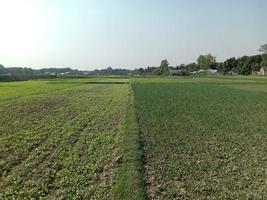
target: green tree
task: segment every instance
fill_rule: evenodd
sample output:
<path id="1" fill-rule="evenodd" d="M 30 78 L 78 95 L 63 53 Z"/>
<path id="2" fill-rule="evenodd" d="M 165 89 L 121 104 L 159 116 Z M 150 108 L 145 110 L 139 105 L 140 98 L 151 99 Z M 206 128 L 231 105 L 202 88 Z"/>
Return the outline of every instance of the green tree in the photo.
<path id="1" fill-rule="evenodd" d="M 138 75 L 144 75 L 145 71 L 143 68 L 139 68 L 138 71 Z"/>
<path id="2" fill-rule="evenodd" d="M 229 72 L 234 68 L 237 68 L 238 64 L 238 60 L 234 57 L 228 59 L 223 63 L 223 67 L 222 70 L 223 74 L 227 74 Z"/>
<path id="3" fill-rule="evenodd" d="M 169 61 L 168 63 L 167 59 L 165 59 L 161 61 L 161 64 L 158 70 L 158 75 L 169 75 L 170 71 L 169 73 Z"/>
<path id="4" fill-rule="evenodd" d="M 6 70 L 4 66 L 0 64 L 0 75 L 2 75 L 6 74 Z"/>
<path id="5" fill-rule="evenodd" d="M 265 44 L 261 46 L 259 50 L 261 53 L 262 51 L 262 60 L 261 65 L 263 66 L 267 66 L 267 44 Z"/>
<path id="6" fill-rule="evenodd" d="M 224 63 L 219 62 L 217 63 L 216 64 L 216 68 L 218 72 L 223 73 L 224 65 Z"/>
<path id="7" fill-rule="evenodd" d="M 216 58 L 210 54 L 206 54 L 208 55 L 200 55 L 198 59 L 197 58 L 198 65 L 199 65 L 201 69 L 206 69 L 204 70 L 210 69 L 212 68 L 213 70 L 216 66 Z"/>
<path id="8" fill-rule="evenodd" d="M 254 71 L 259 71 L 261 67 L 262 57 L 261 55 L 257 55 L 253 56 L 250 56 L 248 61 L 251 66 L 253 72 Z"/>
<path id="9" fill-rule="evenodd" d="M 262 44 L 259 50 L 261 52 L 264 54 L 267 54 L 267 44 L 264 44 L 263 46 Z"/>
<path id="10" fill-rule="evenodd" d="M 238 73 L 242 75 L 247 75 L 251 74 L 252 68 L 252 66 L 249 61 L 250 58 L 248 56 L 244 56 L 240 58 L 238 64 Z"/>
<path id="11" fill-rule="evenodd" d="M 263 54 L 262 56 L 262 60 L 261 65 L 265 67 L 267 67 L 267 54 Z"/>
<path id="12" fill-rule="evenodd" d="M 186 71 L 191 72 L 199 70 L 199 65 L 198 65 L 195 63 L 191 63 L 185 66 Z"/>
<path id="13" fill-rule="evenodd" d="M 169 67 L 169 63 L 167 59 L 165 59 L 161 61 L 161 63 L 160 67 L 164 68 L 165 66 L 165 68 Z"/>
<path id="14" fill-rule="evenodd" d="M 256 72 L 260 71 L 261 65 L 260 63 L 256 63 L 252 65 L 252 70 Z"/>

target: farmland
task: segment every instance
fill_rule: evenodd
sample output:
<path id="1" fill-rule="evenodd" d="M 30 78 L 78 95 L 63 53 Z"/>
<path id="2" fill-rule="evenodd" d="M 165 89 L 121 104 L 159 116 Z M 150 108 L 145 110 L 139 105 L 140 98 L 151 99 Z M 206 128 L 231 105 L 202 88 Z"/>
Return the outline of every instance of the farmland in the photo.
<path id="1" fill-rule="evenodd" d="M 266 195 L 266 138 L 267 100 L 266 79 L 221 79 L 200 78 L 196 79 L 158 79 L 150 80 L 146 79 L 134 80 L 133 88 L 139 123 L 144 149 L 144 161 L 146 189 L 149 199 L 264 199 Z"/>
<path id="2" fill-rule="evenodd" d="M 219 77 L 177 78 L 138 78 L 128 79 L 116 78 L 50 79 L 20 82 L 0 83 L 0 199 L 146 199 L 263 199 L 267 195 L 266 186 L 267 173 L 266 175 L 267 91 L 267 79 L 256 77 L 237 77 L 217 76 Z"/>
<path id="3" fill-rule="evenodd" d="M 35 198 L 60 199 L 64 198 L 73 199 L 87 199 L 93 197 L 97 199 L 111 199 L 113 195 L 112 189 L 115 181 L 115 171 L 118 166 L 121 152 L 120 145 L 122 141 L 122 125 L 126 110 L 128 98 L 128 84 L 97 84 L 85 83 L 89 80 L 63 80 L 59 81 L 38 81 L 7 83 L 1 83 L 0 120 L 0 177 L 0 199 Z"/>

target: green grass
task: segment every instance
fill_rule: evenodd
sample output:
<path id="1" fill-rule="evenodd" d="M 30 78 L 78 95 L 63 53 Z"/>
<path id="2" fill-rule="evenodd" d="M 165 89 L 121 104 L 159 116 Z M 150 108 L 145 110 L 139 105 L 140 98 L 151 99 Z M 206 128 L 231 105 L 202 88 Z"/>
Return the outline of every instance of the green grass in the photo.
<path id="1" fill-rule="evenodd" d="M 54 79 L 48 80 L 50 79 L 36 80 L 29 81 L 13 82 L 0 82 L 0 102 L 4 100 L 5 100 L 15 99 L 23 97 L 29 98 L 27 97 L 35 95 L 41 94 L 40 95 L 48 93 L 51 94 L 52 92 L 56 92 L 65 89 L 72 88 L 86 84 L 101 83 L 101 82 L 114 83 L 125 83 L 129 82 L 129 80 L 124 78 L 114 79 L 116 78 L 83 78 L 79 79 L 71 78 L 73 79 L 63 78 L 56 78 L 58 79 Z"/>
<path id="2" fill-rule="evenodd" d="M 39 80 L 37 81 L 32 81 L 12 82 L 0 82 L 0 102 L 4 100 L 16 99 L 22 97 L 27 97 L 27 98 L 31 95 L 43 94 L 47 93 L 51 93 L 51 92 L 78 86 L 82 85 L 82 81 L 78 81 L 74 82 L 73 80 L 65 81 L 59 81 Z"/>
<path id="3" fill-rule="evenodd" d="M 115 194 L 116 194 L 115 199 L 143 200 L 145 197 L 143 174 L 143 155 L 140 137 L 139 127 L 134 108 L 132 91 L 130 89 L 127 112 L 125 120 L 124 129 L 124 134 L 121 146 L 122 146 L 122 152 L 123 156 L 122 163 L 118 171 L 118 177 Z"/>
<path id="4" fill-rule="evenodd" d="M 133 81 L 133 88 L 141 133 L 144 142 L 146 191 L 149 199 L 263 199 L 267 196 L 266 189 L 266 139 L 267 128 L 266 124 L 267 114 L 267 94 L 263 92 L 247 90 L 246 88 L 257 88 L 266 86 L 266 79 L 249 79 L 195 78 L 183 78 L 179 79 L 138 79 Z"/>
<path id="5" fill-rule="evenodd" d="M 32 198 L 55 199 L 112 199 L 114 195 L 114 189 L 116 182 L 116 173 L 120 165 L 118 159 L 121 155 L 121 146 L 123 135 L 123 125 L 127 107 L 129 86 L 125 84 L 84 84 L 84 80 L 44 81 L 34 81 L 14 83 L 1 83 L 0 122 L 0 199 L 28 199 Z"/>

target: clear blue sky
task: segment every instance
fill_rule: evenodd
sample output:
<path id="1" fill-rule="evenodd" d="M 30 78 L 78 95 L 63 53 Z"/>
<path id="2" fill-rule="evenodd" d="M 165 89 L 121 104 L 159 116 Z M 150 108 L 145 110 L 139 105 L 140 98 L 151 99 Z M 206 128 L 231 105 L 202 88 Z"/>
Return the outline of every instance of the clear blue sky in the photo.
<path id="1" fill-rule="evenodd" d="M 151 66 L 158 66 L 161 60 L 167 58 L 172 65 L 194 62 L 200 54 L 212 53 L 220 61 L 228 57 L 257 54 L 257 50 L 261 44 L 267 43 L 267 0 L 261 0 L 134 0 L 26 0 L 0 0 L 0 28 L 0 62 L 8 67 L 19 66 L 36 68 L 49 67 L 70 67 L 87 70 L 111 66 L 115 68 L 121 67 L 128 68 Z"/>

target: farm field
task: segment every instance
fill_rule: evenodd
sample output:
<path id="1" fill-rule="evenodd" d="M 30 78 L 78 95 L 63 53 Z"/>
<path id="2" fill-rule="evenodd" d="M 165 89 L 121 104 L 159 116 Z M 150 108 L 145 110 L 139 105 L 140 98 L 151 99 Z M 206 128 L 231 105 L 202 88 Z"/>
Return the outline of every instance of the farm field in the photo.
<path id="1" fill-rule="evenodd" d="M 0 101 L 4 100 L 20 98 L 20 97 L 24 97 L 28 98 L 29 96 L 41 94 L 49 93 L 65 89 L 67 89 L 83 85 L 83 84 L 98 83 L 105 82 L 110 83 L 126 83 L 130 81 L 128 79 L 118 78 L 94 78 L 72 79 L 62 78 L 58 78 L 56 79 L 50 79 L 52 80 L 46 79 L 37 81 L 35 80 L 31 81 L 11 82 L 0 82 Z"/>
<path id="2" fill-rule="evenodd" d="M 144 166 L 146 191 L 149 199 L 264 199 L 267 195 L 266 182 L 267 178 L 266 169 L 266 160 L 267 128 L 266 124 L 267 114 L 267 83 L 265 78 L 238 79 L 220 78 L 183 78 L 179 79 L 138 79 L 133 81 L 133 87 L 135 102 L 144 150 Z"/>
<path id="3" fill-rule="evenodd" d="M 242 76 L 238 77 L 227 76 L 207 77 L 153 78 L 83 78 L 79 79 L 63 78 L 16 82 L 0 83 L 0 199 L 137 199 L 264 199 L 267 195 L 266 172 L 267 156 L 267 128 L 266 124 L 267 114 L 267 77 Z"/>
<path id="4" fill-rule="evenodd" d="M 121 153 L 122 133 L 122 128 L 127 106 L 129 91 L 129 84 L 92 84 L 93 79 L 64 80 L 32 81 L 8 83 L 0 83 L 0 191 L 0 199 L 40 199 L 112 199 L 114 195 L 115 172 L 119 166 Z M 129 80 L 112 80 L 104 79 L 107 81 L 124 82 Z M 96 83 L 103 80 L 95 79 Z"/>

